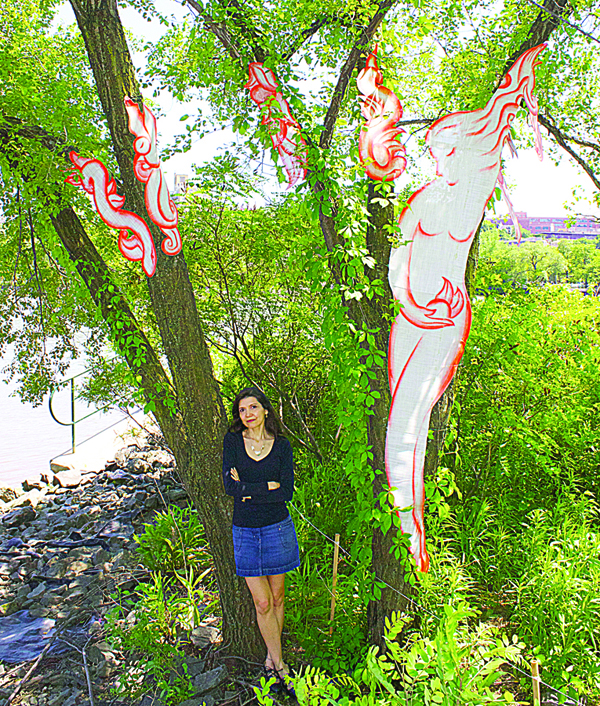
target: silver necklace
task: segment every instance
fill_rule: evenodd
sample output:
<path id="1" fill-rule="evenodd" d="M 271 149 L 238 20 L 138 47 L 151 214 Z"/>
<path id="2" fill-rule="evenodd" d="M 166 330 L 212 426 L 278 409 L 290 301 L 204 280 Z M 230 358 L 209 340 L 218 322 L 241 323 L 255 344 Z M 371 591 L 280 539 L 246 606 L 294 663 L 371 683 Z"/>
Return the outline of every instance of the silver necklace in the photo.
<path id="1" fill-rule="evenodd" d="M 258 457 L 261 455 L 264 450 L 265 446 L 265 441 L 263 438 L 262 443 L 262 445 L 258 451 L 252 442 L 252 439 L 249 439 L 251 448 L 254 454 Z"/>

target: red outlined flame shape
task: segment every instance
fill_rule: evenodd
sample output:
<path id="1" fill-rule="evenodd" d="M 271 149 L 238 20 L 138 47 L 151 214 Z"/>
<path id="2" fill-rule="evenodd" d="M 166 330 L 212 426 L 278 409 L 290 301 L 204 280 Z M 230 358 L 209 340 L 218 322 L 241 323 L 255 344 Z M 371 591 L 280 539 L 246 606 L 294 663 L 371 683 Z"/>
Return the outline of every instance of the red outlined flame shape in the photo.
<path id="1" fill-rule="evenodd" d="M 529 110 L 537 147 L 541 154 L 541 139 L 537 120 L 538 104 L 533 94 L 538 56 L 546 45 L 539 45 L 522 54 L 508 72 L 498 89 L 482 109 L 450 114 L 436 121 L 429 130 L 426 139 L 437 167 L 437 178 L 424 185 L 411 195 L 398 220 L 403 243 L 390 251 L 389 282 L 395 298 L 401 303 L 400 311 L 392 325 L 388 355 L 391 404 L 386 437 L 386 473 L 403 532 L 410 535 L 411 552 L 420 571 L 427 571 L 430 564 L 425 542 L 424 511 L 425 496 L 423 470 L 432 409 L 452 380 L 462 356 L 471 326 L 471 310 L 465 284 L 465 270 L 472 241 L 497 182 L 508 197 L 501 171 L 502 148 L 510 139 L 510 125 L 524 100 Z"/>
<path id="2" fill-rule="evenodd" d="M 263 111 L 262 124 L 267 126 L 275 149 L 277 150 L 288 177 L 289 188 L 300 182 L 306 177 L 307 169 L 307 156 L 306 143 L 300 132 L 300 125 L 293 117 L 287 102 L 281 93 L 275 76 L 272 70 L 263 66 L 261 62 L 251 62 L 249 66 L 249 80 L 244 87 L 249 89 L 251 98 Z"/>
<path id="3" fill-rule="evenodd" d="M 444 285 L 435 298 L 429 301 L 426 307 L 427 316 L 435 320 L 441 319 L 446 320 L 453 319 L 459 315 L 463 308 L 465 300 L 462 291 L 457 287 L 453 287 L 451 283 L 444 277 L 443 279 Z"/>
<path id="4" fill-rule="evenodd" d="M 393 92 L 382 85 L 383 77 L 376 60 L 377 46 L 368 56 L 365 68 L 358 74 L 357 83 L 361 103 L 361 112 L 366 121 L 359 137 L 359 156 L 368 176 L 374 179 L 392 181 L 403 173 L 407 163 L 404 145 L 398 141 L 398 136 L 405 131 L 396 125 L 404 113 L 399 100 Z"/>
<path id="5" fill-rule="evenodd" d="M 178 212 L 175 204 L 171 199 L 165 179 L 161 169 L 158 154 L 156 137 L 157 131 L 155 117 L 148 107 L 144 105 L 142 113 L 136 103 L 128 97 L 124 98 L 129 120 L 129 130 L 135 136 L 134 145 L 135 154 L 134 161 L 134 171 L 137 179 L 146 185 L 145 192 L 145 203 L 148 214 L 152 222 L 157 225 L 166 237 L 161 244 L 161 248 L 166 255 L 175 255 L 181 251 L 182 243 L 178 228 Z"/>
<path id="6" fill-rule="evenodd" d="M 73 166 L 71 174 L 65 180 L 74 186 L 82 189 L 91 196 L 96 210 L 101 218 L 108 226 L 119 230 L 118 247 L 125 258 L 132 261 L 141 261 L 145 274 L 150 277 L 155 273 L 157 259 L 153 240 L 146 222 L 136 214 L 123 209 L 125 198 L 117 194 L 115 182 L 110 176 L 104 164 L 96 159 L 83 158 L 71 151 L 69 156 Z"/>

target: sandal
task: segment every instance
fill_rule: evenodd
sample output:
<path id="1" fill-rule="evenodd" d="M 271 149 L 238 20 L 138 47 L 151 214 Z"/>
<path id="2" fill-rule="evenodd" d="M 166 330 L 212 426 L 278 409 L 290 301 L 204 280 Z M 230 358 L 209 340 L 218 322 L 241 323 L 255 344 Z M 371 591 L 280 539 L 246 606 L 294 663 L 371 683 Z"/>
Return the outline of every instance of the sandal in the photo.
<path id="1" fill-rule="evenodd" d="M 277 670 L 264 664 L 263 665 L 263 671 L 264 675 L 267 680 L 275 679 L 274 683 L 271 685 L 270 690 L 275 691 L 280 691 L 280 679 Z"/>
<path id="2" fill-rule="evenodd" d="M 283 669 L 282 667 L 280 670 L 274 669 L 277 674 L 279 683 L 285 693 L 289 696 L 296 698 L 296 694 L 292 679 L 289 673 L 282 676 L 281 672 Z"/>

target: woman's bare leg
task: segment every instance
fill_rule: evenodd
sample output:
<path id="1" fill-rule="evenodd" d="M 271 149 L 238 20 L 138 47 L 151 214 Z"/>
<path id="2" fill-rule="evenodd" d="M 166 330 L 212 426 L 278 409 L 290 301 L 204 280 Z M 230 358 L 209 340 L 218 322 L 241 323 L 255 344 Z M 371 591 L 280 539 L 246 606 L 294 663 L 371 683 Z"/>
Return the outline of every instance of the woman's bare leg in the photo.
<path id="1" fill-rule="evenodd" d="M 284 618 L 285 581 L 285 574 L 279 574 L 277 575 L 272 575 L 267 577 L 271 590 L 273 598 L 273 607 L 277 620 L 279 628 L 280 640 L 283 626 Z M 274 667 L 274 662 L 269 652 L 265 664 L 269 667 Z"/>
<path id="2" fill-rule="evenodd" d="M 252 595 L 256 609 L 258 625 L 267 649 L 267 660 L 270 656 L 274 668 L 280 670 L 284 667 L 281 645 L 281 629 L 274 605 L 273 593 L 267 577 L 246 577 L 246 582 Z"/>

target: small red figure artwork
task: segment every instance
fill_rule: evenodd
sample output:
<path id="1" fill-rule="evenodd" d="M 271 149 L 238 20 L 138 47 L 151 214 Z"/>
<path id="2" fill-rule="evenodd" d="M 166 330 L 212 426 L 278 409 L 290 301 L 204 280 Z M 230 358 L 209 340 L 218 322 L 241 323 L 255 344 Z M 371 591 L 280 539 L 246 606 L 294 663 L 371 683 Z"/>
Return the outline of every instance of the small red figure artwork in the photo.
<path id="1" fill-rule="evenodd" d="M 161 248 L 166 255 L 175 255 L 181 251 L 182 243 L 178 228 L 178 212 L 175 204 L 170 197 L 166 181 L 162 172 L 158 155 L 156 136 L 156 118 L 148 107 L 144 105 L 142 113 L 136 102 L 125 96 L 125 105 L 128 115 L 130 132 L 135 135 L 134 146 L 135 153 L 134 162 L 134 170 L 137 179 L 146 185 L 145 192 L 145 203 L 148 214 L 152 222 L 159 227 L 166 237 L 161 244 Z"/>
<path id="2" fill-rule="evenodd" d="M 249 80 L 244 86 L 249 89 L 251 98 L 264 112 L 261 123 L 268 128 L 274 148 L 277 150 L 288 176 L 288 189 L 303 180 L 306 176 L 307 153 L 306 148 L 306 143 L 300 132 L 300 126 L 291 113 L 288 103 L 281 93 L 275 76 L 272 70 L 263 66 L 261 62 L 251 62 L 249 66 Z"/>
<path id="3" fill-rule="evenodd" d="M 410 534 L 411 548 L 419 571 L 428 571 L 429 559 L 426 549 L 423 516 L 424 495 L 423 468 L 431 411 L 455 374 L 470 330 L 471 309 L 465 285 L 465 270 L 471 243 L 500 175 L 502 149 L 510 134 L 510 124 L 523 100 L 529 110 L 539 154 L 542 148 L 537 119 L 538 105 L 533 93 L 538 56 L 546 45 L 540 45 L 524 53 L 507 73 L 502 83 L 484 108 L 475 111 L 450 114 L 435 122 L 426 134 L 429 150 L 437 164 L 437 177 L 414 193 L 400 216 L 399 223 L 404 244 L 391 250 L 389 268 L 389 281 L 394 295 L 402 307 L 392 326 L 389 347 L 389 381 L 392 398 L 386 441 L 386 472 L 400 516 L 403 532 Z"/>
<path id="4" fill-rule="evenodd" d="M 125 258 L 132 261 L 140 261 L 147 276 L 153 276 L 157 261 L 156 250 L 147 223 L 137 214 L 123 209 L 125 198 L 117 194 L 116 185 L 101 160 L 81 157 L 72 151 L 69 156 L 74 168 L 66 181 L 89 194 L 100 217 L 110 227 L 119 229 L 118 247 Z M 166 255 L 175 255 L 181 251 L 182 243 L 178 228 L 178 211 L 170 196 L 160 165 L 156 140 L 156 118 L 146 105 L 142 112 L 134 101 L 125 96 L 125 106 L 128 114 L 130 131 L 135 135 L 134 146 L 134 171 L 137 179 L 145 185 L 145 205 L 151 221 L 159 227 L 165 236 L 161 246 Z"/>
<path id="5" fill-rule="evenodd" d="M 396 126 L 404 112 L 396 95 L 382 84 L 383 78 L 377 62 L 377 46 L 368 56 L 365 68 L 361 70 L 357 78 L 357 85 L 361 102 L 361 112 L 366 121 L 359 137 L 359 156 L 368 176 L 376 180 L 392 181 L 404 172 L 407 163 L 404 145 L 397 139 L 404 130 Z"/>
<path id="6" fill-rule="evenodd" d="M 123 209 L 125 198 L 117 194 L 116 185 L 102 162 L 96 159 L 82 157 L 72 151 L 69 156 L 74 168 L 66 181 L 74 186 L 82 189 L 89 194 L 100 217 L 108 226 L 119 230 L 118 247 L 125 258 L 132 261 L 141 261 L 145 274 L 150 277 L 155 273 L 157 259 L 153 239 L 146 222 L 136 214 Z"/>

